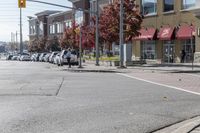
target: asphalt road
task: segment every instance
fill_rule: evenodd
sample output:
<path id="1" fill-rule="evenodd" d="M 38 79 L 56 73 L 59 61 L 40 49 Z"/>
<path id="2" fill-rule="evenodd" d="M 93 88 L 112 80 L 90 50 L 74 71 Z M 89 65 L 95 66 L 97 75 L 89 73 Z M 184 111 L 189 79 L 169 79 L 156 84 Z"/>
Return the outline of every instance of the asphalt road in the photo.
<path id="1" fill-rule="evenodd" d="M 0 61 L 0 133 L 144 133 L 153 131 L 157 129 L 195 116 L 200 115 L 200 96 L 156 85 L 133 79 L 112 73 L 75 73 L 63 71 L 55 66 L 44 63 L 22 62 L 14 62 Z"/>

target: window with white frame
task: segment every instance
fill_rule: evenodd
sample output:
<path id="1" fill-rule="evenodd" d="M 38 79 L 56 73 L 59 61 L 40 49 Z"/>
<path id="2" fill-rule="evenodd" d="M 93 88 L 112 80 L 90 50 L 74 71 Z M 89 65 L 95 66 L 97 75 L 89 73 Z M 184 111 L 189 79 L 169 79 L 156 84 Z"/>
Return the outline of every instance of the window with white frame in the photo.
<path id="1" fill-rule="evenodd" d="M 39 24 L 39 35 L 42 35 L 43 33 L 43 24 L 42 20 Z"/>
<path id="2" fill-rule="evenodd" d="M 75 22 L 79 25 L 83 23 L 83 11 L 76 11 L 75 16 Z"/>
<path id="3" fill-rule="evenodd" d="M 143 15 L 154 14 L 158 13 L 157 12 L 157 0 L 142 0 L 142 11 Z"/>
<path id="4" fill-rule="evenodd" d="M 183 5 L 182 6 L 183 9 L 188 9 L 194 7 L 196 3 L 196 0 L 182 0 Z"/>
<path id="5" fill-rule="evenodd" d="M 49 26 L 49 33 L 51 34 L 55 34 L 55 26 L 56 25 L 52 24 L 50 25 Z"/>
<path id="6" fill-rule="evenodd" d="M 65 22 L 65 26 L 66 28 L 71 27 L 72 27 L 72 21 L 70 20 L 66 21 Z"/>
<path id="7" fill-rule="evenodd" d="M 61 23 L 58 23 L 56 24 L 57 28 L 57 33 L 63 33 L 63 23 L 59 22 Z"/>
<path id="8" fill-rule="evenodd" d="M 31 25 L 30 28 L 30 35 L 32 35 L 36 34 L 35 25 Z"/>

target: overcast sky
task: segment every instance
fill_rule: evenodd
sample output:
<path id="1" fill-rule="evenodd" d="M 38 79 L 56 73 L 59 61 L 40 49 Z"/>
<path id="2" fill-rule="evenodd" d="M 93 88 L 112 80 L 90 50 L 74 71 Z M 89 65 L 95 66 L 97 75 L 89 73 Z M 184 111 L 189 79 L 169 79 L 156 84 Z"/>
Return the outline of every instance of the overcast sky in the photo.
<path id="1" fill-rule="evenodd" d="M 0 41 L 10 41 L 11 39 L 11 32 L 16 33 L 16 31 L 19 32 L 19 13 L 18 4 L 18 0 L 0 0 Z M 55 7 L 37 3 L 27 2 L 27 8 L 25 9 L 23 9 L 23 16 L 22 20 L 23 26 L 23 40 L 28 40 L 28 20 L 27 16 L 34 16 L 34 14 L 44 10 L 67 10 L 67 9 Z M 39 0 L 42 1 L 49 2 L 67 6 L 72 6 L 70 2 L 67 1 L 69 0 Z M 19 41 L 19 38 L 18 39 Z"/>

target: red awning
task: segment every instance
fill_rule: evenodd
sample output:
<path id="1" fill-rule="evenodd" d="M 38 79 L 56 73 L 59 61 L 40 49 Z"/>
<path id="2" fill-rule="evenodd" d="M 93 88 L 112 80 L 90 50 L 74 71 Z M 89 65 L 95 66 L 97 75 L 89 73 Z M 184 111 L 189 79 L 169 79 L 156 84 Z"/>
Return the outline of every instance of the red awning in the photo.
<path id="1" fill-rule="evenodd" d="M 176 35 L 177 39 L 188 39 L 192 38 L 195 34 L 195 26 L 184 25 L 180 26 L 180 27 Z"/>
<path id="2" fill-rule="evenodd" d="M 160 40 L 171 40 L 172 38 L 172 36 L 174 32 L 174 28 L 172 27 L 164 27 L 162 28 L 161 28 L 158 34 L 159 41 Z"/>
<path id="3" fill-rule="evenodd" d="M 139 36 L 134 38 L 134 40 L 153 40 L 156 33 L 156 29 L 152 28 L 146 28 L 148 29 L 143 28 L 139 31 L 140 33 L 140 35 Z"/>

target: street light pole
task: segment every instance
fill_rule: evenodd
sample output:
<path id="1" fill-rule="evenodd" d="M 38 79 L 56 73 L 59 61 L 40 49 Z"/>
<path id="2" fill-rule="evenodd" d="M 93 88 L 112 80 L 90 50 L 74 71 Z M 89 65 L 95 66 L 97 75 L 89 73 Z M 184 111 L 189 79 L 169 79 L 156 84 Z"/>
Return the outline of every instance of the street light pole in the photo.
<path id="1" fill-rule="evenodd" d="M 22 8 L 20 8 L 20 54 L 24 53 L 23 52 L 23 48 L 22 35 Z"/>
<path id="2" fill-rule="evenodd" d="M 99 29 L 98 27 L 99 23 L 98 25 L 99 21 L 99 5 L 98 1 L 100 0 L 96 0 L 96 40 L 95 44 L 96 50 L 96 66 L 99 66 Z"/>
<path id="3" fill-rule="evenodd" d="M 123 52 L 124 37 L 123 29 L 124 21 L 123 23 L 124 18 L 123 14 L 124 15 L 123 3 L 124 5 L 124 0 L 119 0 L 121 1 L 120 4 L 120 67 L 124 68 L 122 67 L 124 67 Z"/>

